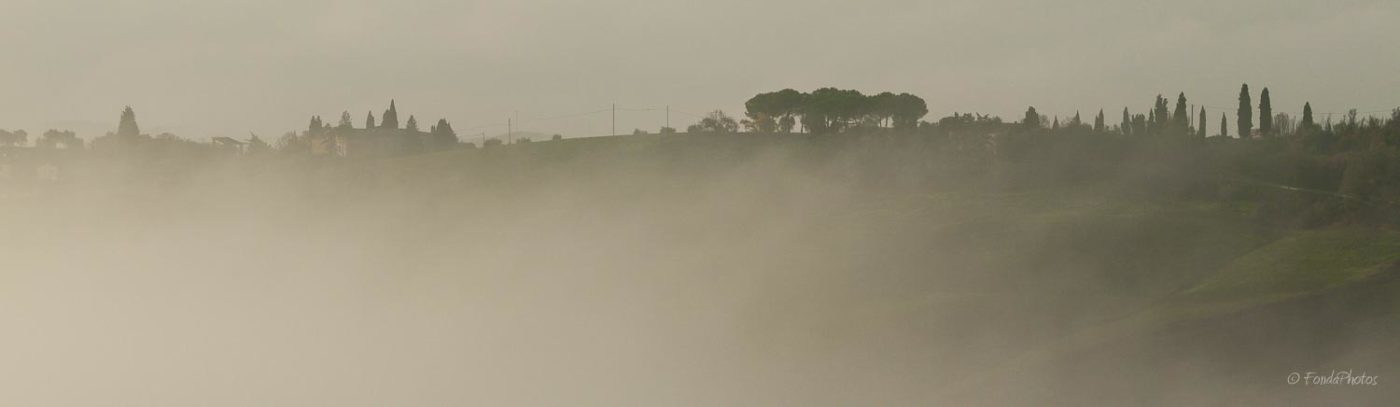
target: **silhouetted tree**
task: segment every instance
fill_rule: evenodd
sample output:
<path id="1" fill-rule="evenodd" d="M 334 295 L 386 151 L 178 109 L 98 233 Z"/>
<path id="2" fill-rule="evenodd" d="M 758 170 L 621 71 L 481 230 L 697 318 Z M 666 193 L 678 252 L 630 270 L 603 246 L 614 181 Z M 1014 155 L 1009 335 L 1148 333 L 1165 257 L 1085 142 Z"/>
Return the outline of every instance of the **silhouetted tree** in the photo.
<path id="1" fill-rule="evenodd" d="M 1204 138 L 1206 137 L 1206 131 L 1207 125 L 1206 112 L 1204 106 L 1200 110 L 1198 117 L 1197 137 Z"/>
<path id="2" fill-rule="evenodd" d="M 395 129 L 399 128 L 399 122 L 397 114 L 396 104 L 395 100 L 391 100 L 391 105 L 382 116 L 381 127 L 389 129 Z"/>
<path id="3" fill-rule="evenodd" d="M 411 115 L 406 123 L 405 128 L 412 132 L 418 132 L 419 130 L 417 122 L 415 116 Z"/>
<path id="4" fill-rule="evenodd" d="M 1228 137 L 1228 130 L 1226 114 L 1222 113 L 1220 125 L 1220 136 L 1224 137 Z"/>
<path id="5" fill-rule="evenodd" d="M 894 94 L 890 92 L 884 92 L 867 97 L 864 103 L 863 109 L 867 119 L 877 127 L 884 127 L 886 122 L 889 122 L 894 115 L 895 106 L 897 102 Z"/>
<path id="6" fill-rule="evenodd" d="M 377 127 L 375 121 L 372 111 L 367 113 L 365 129 L 373 129 Z"/>
<path id="7" fill-rule="evenodd" d="M 1261 93 L 1259 105 L 1260 116 L 1259 117 L 1260 131 L 1264 136 L 1272 135 L 1274 128 L 1269 89 L 1266 86 Z"/>
<path id="8" fill-rule="evenodd" d="M 1154 107 L 1153 115 L 1152 116 L 1155 128 L 1154 131 L 1159 134 L 1163 132 L 1169 127 L 1172 122 L 1168 108 L 1169 101 L 1160 95 L 1158 95 Z"/>
<path id="9" fill-rule="evenodd" d="M 1125 107 L 1122 113 L 1122 122 L 1120 125 L 1120 132 L 1124 135 L 1132 135 L 1133 131 L 1132 120 L 1129 111 L 1127 107 Z"/>
<path id="10" fill-rule="evenodd" d="M 1022 126 L 1028 129 L 1040 129 L 1042 125 L 1041 122 L 1041 117 L 1033 106 L 1028 108 L 1022 121 Z"/>
<path id="11" fill-rule="evenodd" d="M 738 131 L 738 123 L 733 119 L 725 114 L 719 109 L 708 114 L 697 123 L 689 126 L 688 132 L 693 133 L 733 133 Z"/>
<path id="12" fill-rule="evenodd" d="M 839 132 L 847 128 L 855 121 L 866 116 L 869 112 L 871 105 L 867 97 L 855 90 L 844 90 L 833 88 L 822 88 L 814 91 L 805 98 L 802 121 L 805 128 L 814 133 Z"/>
<path id="13" fill-rule="evenodd" d="M 771 113 L 782 117 L 778 121 L 778 130 L 787 133 L 792 131 L 796 124 L 796 120 L 795 116 L 801 114 L 807 95 L 792 89 L 785 89 L 774 93 L 771 97 L 770 108 L 772 109 Z"/>
<path id="14" fill-rule="evenodd" d="M 1173 123 L 1177 131 L 1183 134 L 1187 133 L 1187 132 L 1190 127 L 1189 113 L 1187 109 L 1187 100 L 1183 92 L 1179 94 L 1173 113 Z"/>
<path id="15" fill-rule="evenodd" d="M 1239 105 L 1237 113 L 1237 125 L 1239 138 L 1243 139 L 1248 138 L 1253 127 L 1251 98 L 1249 92 L 1247 84 L 1242 85 L 1239 97 Z"/>
<path id="16" fill-rule="evenodd" d="M 1310 105 L 1310 102 L 1306 102 L 1303 111 L 1303 115 L 1301 125 L 1301 127 L 1306 128 L 1312 128 L 1315 124 L 1313 116 L 1313 111 Z"/>
<path id="17" fill-rule="evenodd" d="M 128 105 L 123 111 L 120 118 L 118 129 L 116 135 L 123 138 L 134 138 L 140 136 L 140 129 L 137 123 L 133 109 Z"/>
<path id="18" fill-rule="evenodd" d="M 440 119 L 437 124 L 431 127 L 430 132 L 430 137 L 432 145 L 436 148 L 450 148 L 458 144 L 459 140 L 455 132 L 448 121 L 444 119 Z M 414 122 L 411 116 L 410 123 Z"/>
<path id="19" fill-rule="evenodd" d="M 1105 119 L 1103 110 L 1101 109 L 1095 118 L 1094 129 L 1095 132 L 1105 132 Z"/>
<path id="20" fill-rule="evenodd" d="M 893 127 L 900 129 L 912 129 L 918 126 L 918 121 L 928 113 L 928 109 L 925 100 L 917 96 L 907 93 L 903 93 L 893 96 L 892 101 L 891 114 Z"/>
<path id="21" fill-rule="evenodd" d="M 777 93 L 762 93 L 755 96 L 745 102 L 745 115 L 747 118 L 743 120 L 744 127 L 750 131 L 763 132 L 771 132 L 777 129 L 777 122 L 776 117 L 782 114 L 778 106 Z"/>

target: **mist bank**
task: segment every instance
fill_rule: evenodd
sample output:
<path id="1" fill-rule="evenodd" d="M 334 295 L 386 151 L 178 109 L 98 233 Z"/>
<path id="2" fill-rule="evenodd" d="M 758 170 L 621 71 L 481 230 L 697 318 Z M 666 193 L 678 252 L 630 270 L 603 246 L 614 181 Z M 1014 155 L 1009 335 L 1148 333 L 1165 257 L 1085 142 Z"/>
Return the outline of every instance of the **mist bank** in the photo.
<path id="1" fill-rule="evenodd" d="M 1309 354 L 1311 343 L 1279 341 L 1275 352 L 1163 371 L 1176 352 L 1148 359 L 1159 342 L 1180 334 L 1203 343 L 1184 352 L 1227 349 L 1238 340 L 1189 329 L 1145 329 L 1109 338 L 1117 348 L 1032 358 L 1080 333 L 1148 311 L 1310 223 L 1289 205 L 1347 205 L 1337 197 L 1300 198 L 1230 176 L 1231 160 L 1262 149 L 1257 145 L 1086 138 L 915 137 L 875 134 L 830 136 L 673 135 L 564 140 L 385 159 L 331 160 L 296 157 L 79 157 L 60 162 L 62 176 L 49 181 L 9 180 L 1 201 L 0 320 L 15 333 L 2 339 L 6 404 L 422 405 L 463 404 L 917 404 L 936 402 L 1072 403 L 1076 400 L 1128 400 L 1124 388 L 1154 393 L 1158 404 L 1219 399 L 1274 400 L 1287 372 L 1260 372 L 1260 359 Z M 1104 381 L 1051 380 L 1045 373 L 1082 366 L 1139 373 Z M 1339 211 L 1324 228 L 1380 228 L 1366 210 Z M 1244 387 L 1195 388 L 1202 381 L 1236 376 L 1249 371 Z M 1352 343 L 1360 334 L 1317 335 L 1326 343 Z"/>

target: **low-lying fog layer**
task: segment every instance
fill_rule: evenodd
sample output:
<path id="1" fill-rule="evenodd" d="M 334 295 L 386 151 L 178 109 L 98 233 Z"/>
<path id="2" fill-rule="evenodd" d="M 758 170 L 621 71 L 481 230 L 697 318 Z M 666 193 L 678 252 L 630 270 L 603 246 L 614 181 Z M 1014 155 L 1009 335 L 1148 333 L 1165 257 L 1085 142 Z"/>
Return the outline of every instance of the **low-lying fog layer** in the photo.
<path id="1" fill-rule="evenodd" d="M 277 405 L 316 406 L 449 405 L 887 405 L 989 400 L 1016 402 L 1017 385 L 994 377 L 1020 373 L 1025 354 L 1089 324 L 1109 320 L 1179 287 L 1143 277 L 1126 282 L 1102 271 L 1121 266 L 1107 252 L 1119 249 L 1089 233 L 1106 227 L 1138 246 L 1155 242 L 1137 229 L 1157 220 L 1066 229 L 1021 222 L 1026 211 L 1051 215 L 1108 204 L 1093 198 L 1046 204 L 974 197 L 934 190 L 870 187 L 857 177 L 833 176 L 839 158 L 814 165 L 777 150 L 700 166 L 701 158 L 656 153 L 646 161 L 584 156 L 549 164 L 479 154 L 377 162 L 236 162 L 202 165 L 188 175 L 116 170 L 136 164 L 91 164 L 57 183 L 6 185 L 0 228 L 0 405 Z M 1161 382 L 1157 401 L 1197 400 L 1192 390 Z M 1167 256 L 1188 258 L 1203 251 L 1191 245 Z M 1181 368 L 1176 377 L 1197 374 L 1197 368 Z M 1086 392 L 1092 383 L 1065 391 Z"/>

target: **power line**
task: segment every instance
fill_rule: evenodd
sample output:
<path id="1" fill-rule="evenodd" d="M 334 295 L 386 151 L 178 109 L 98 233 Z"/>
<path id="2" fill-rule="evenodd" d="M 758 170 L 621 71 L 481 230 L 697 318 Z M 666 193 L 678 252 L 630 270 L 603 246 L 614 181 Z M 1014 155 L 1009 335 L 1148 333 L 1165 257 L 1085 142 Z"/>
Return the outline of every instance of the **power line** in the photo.
<path id="1" fill-rule="evenodd" d="M 529 123 L 556 120 L 561 119 L 596 114 L 610 111 L 608 109 L 599 110 L 546 117 L 531 118 L 521 121 L 514 121 L 515 124 Z M 506 123 L 502 123 L 500 122 L 464 128 L 467 129 L 480 129 L 498 127 L 504 127 L 510 124 L 511 120 Z"/>
<path id="2" fill-rule="evenodd" d="M 671 112 L 679 113 L 699 118 L 703 118 L 704 116 L 683 111 L 674 109 L 670 109 Z"/>
<path id="3" fill-rule="evenodd" d="M 1237 111 L 1239 107 L 1226 107 L 1203 105 L 1205 107 L 1212 110 L 1216 110 L 1228 112 L 1231 111 Z M 1383 110 L 1361 111 L 1356 112 L 1359 115 L 1366 115 L 1380 113 L 1389 113 L 1394 111 L 1396 109 L 1385 109 Z M 1349 112 L 1313 112 L 1313 116 L 1324 115 L 1346 115 L 1351 113 Z M 1283 113 L 1293 115 L 1301 115 L 1303 112 L 1293 111 L 1273 111 L 1274 114 Z M 1257 111 L 1258 107 L 1257 105 L 1251 107 L 1253 111 Z"/>

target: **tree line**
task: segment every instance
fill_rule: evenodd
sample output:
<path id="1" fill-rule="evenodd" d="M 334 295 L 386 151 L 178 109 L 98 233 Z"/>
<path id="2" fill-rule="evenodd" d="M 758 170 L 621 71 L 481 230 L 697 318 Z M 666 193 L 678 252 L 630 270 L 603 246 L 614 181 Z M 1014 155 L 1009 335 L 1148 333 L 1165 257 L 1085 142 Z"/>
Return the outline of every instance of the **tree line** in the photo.
<path id="1" fill-rule="evenodd" d="M 908 93 L 895 94 L 888 91 L 873 95 L 866 95 L 856 90 L 827 87 L 805 93 L 790 89 L 758 94 L 745 102 L 745 117 L 740 123 L 747 131 L 765 133 L 789 133 L 795 130 L 806 133 L 835 133 L 865 128 L 882 128 L 911 129 L 919 126 L 919 120 L 928 113 L 927 103 L 921 98 Z"/>

